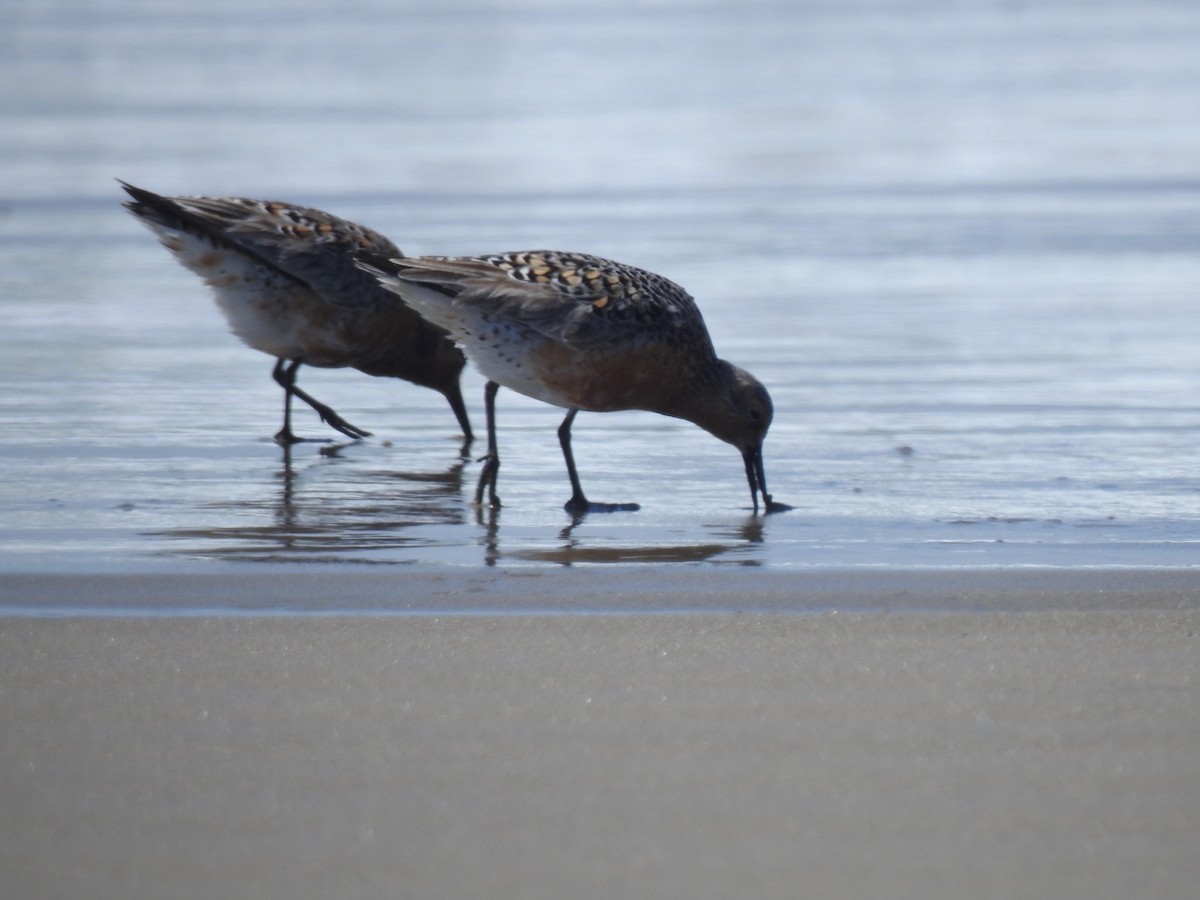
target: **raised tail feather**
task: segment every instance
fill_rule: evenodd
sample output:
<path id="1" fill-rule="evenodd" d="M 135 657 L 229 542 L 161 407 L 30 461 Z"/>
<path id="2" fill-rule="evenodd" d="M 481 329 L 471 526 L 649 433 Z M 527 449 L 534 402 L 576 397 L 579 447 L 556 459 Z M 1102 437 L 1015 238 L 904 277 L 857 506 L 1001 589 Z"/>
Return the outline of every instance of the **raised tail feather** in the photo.
<path id="1" fill-rule="evenodd" d="M 119 183 L 132 199 L 121 204 L 128 210 L 147 225 L 156 225 L 169 229 L 186 232 L 207 239 L 215 246 L 232 249 L 268 268 L 301 285 L 308 286 L 305 281 L 280 266 L 277 261 L 260 252 L 246 242 L 239 241 L 226 230 L 202 217 L 191 212 L 174 200 L 117 179 Z"/>

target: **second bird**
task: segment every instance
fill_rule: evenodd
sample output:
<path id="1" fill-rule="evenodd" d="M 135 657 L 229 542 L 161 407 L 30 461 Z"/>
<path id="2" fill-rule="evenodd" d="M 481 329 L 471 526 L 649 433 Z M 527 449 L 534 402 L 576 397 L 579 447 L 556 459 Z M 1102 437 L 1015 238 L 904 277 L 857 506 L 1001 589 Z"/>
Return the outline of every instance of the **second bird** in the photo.
<path id="1" fill-rule="evenodd" d="M 295 385 L 300 365 L 328 368 L 350 367 L 370 375 L 396 377 L 439 391 L 448 401 L 469 444 L 473 436 L 459 385 L 466 358 L 441 329 L 423 319 L 354 265 L 355 251 L 402 256 L 393 243 L 379 233 L 325 212 L 280 202 L 235 198 L 167 197 L 121 182 L 132 199 L 123 205 L 152 230 L 183 265 L 200 275 L 211 288 L 234 333 L 248 345 L 277 358 L 272 375 L 285 391 L 283 426 L 274 438 L 283 445 L 297 441 L 289 421 L 293 395 L 311 406 L 327 424 L 351 438 L 369 436 Z"/>
<path id="2" fill-rule="evenodd" d="M 494 399 L 499 385 L 568 410 L 558 434 L 573 492 L 565 507 L 571 513 L 638 509 L 636 504 L 591 503 L 582 492 L 571 447 L 570 428 L 578 411 L 646 410 L 691 421 L 741 452 L 755 512 L 760 492 L 766 513 L 791 508 L 773 501 L 767 490 L 761 449 L 774 412 L 767 389 L 749 373 L 717 357 L 696 302 L 680 286 L 654 273 L 590 255 L 555 251 L 528 251 L 476 257 L 391 258 L 369 253 L 358 255 L 360 265 L 436 325 L 447 329 L 489 381 L 485 392 L 489 449 L 475 499 L 498 507 L 495 487 L 499 464 L 495 432 Z"/>

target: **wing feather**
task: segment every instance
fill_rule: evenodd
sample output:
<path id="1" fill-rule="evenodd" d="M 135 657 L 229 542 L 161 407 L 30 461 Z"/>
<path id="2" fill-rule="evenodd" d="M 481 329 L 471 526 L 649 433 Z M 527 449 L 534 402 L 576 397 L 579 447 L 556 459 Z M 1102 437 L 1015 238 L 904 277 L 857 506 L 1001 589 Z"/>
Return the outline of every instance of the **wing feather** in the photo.
<path id="1" fill-rule="evenodd" d="M 701 315 L 689 293 L 667 279 L 637 268 L 590 255 L 557 251 L 526 251 L 471 257 L 360 258 L 360 264 L 374 272 L 387 286 L 404 298 L 406 285 L 420 285 L 446 297 L 453 305 L 464 305 L 534 330 L 556 341 L 582 347 L 593 343 L 609 346 L 653 342 L 672 344 L 682 341 L 710 343 Z"/>

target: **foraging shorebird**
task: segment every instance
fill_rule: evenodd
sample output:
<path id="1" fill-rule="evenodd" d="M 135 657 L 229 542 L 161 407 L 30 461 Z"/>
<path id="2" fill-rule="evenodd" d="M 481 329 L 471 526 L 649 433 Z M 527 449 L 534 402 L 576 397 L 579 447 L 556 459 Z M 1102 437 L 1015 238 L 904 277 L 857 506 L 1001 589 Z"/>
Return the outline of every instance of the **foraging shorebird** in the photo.
<path id="1" fill-rule="evenodd" d="M 370 375 L 396 377 L 439 391 L 448 401 L 469 444 L 473 436 L 459 385 L 466 358 L 441 329 L 421 318 L 354 265 L 354 251 L 402 256 L 393 243 L 376 232 L 319 210 L 278 202 L 235 198 L 167 197 L 120 182 L 132 199 L 122 204 L 156 235 L 181 263 L 206 280 L 234 333 L 250 346 L 277 358 L 272 377 L 285 391 L 283 426 L 274 439 L 284 445 L 300 441 L 291 430 L 291 403 L 293 395 L 311 406 L 326 424 L 354 439 L 369 435 L 296 386 L 297 372 L 301 365 L 329 368 L 351 367 Z"/>
<path id="2" fill-rule="evenodd" d="M 691 295 L 660 275 L 590 255 L 551 251 L 528 251 L 473 257 L 394 258 L 371 252 L 355 254 L 360 266 L 430 321 L 449 332 L 488 381 L 485 391 L 488 449 L 476 494 L 476 503 L 500 506 L 495 490 L 499 464 L 495 432 L 495 398 L 499 385 L 568 410 L 558 432 L 573 494 L 564 507 L 571 513 L 638 509 L 637 504 L 590 503 L 582 492 L 571 447 L 570 427 L 579 411 L 647 410 L 688 420 L 737 448 L 742 455 L 755 513 L 760 492 L 766 513 L 790 509 L 768 495 L 761 448 L 774 414 L 767 389 L 747 372 L 717 357 L 702 317 Z"/>

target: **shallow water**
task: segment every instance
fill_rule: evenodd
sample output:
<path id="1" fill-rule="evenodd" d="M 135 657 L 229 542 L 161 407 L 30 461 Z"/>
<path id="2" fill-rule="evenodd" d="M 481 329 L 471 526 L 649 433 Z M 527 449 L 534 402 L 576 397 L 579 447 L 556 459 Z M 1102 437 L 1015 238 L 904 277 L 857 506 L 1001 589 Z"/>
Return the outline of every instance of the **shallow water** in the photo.
<path id="1" fill-rule="evenodd" d="M 686 5 L 501 3 L 418 6 L 355 4 L 133 4 L 116 17 L 77 2 L 27 4 L 0 14 L 0 287 L 7 323 L 0 337 L 0 571 L 147 570 L 265 562 L 453 566 L 542 566 L 656 563 L 779 567 L 1190 566 L 1200 565 L 1200 59 L 1200 9 L 1188 4 L 939 4 Z M 237 343 L 201 285 L 120 208 L 116 176 L 164 193 L 244 194 L 307 202 L 381 229 L 411 253 L 462 253 L 549 246 L 593 252 L 663 272 L 696 295 L 720 354 L 758 374 L 774 395 L 777 417 L 765 450 L 769 488 L 794 511 L 754 517 L 738 453 L 688 424 L 643 413 L 580 415 L 573 433 L 584 485 L 595 500 L 638 500 L 642 511 L 571 519 L 560 508 L 569 493 L 555 435 L 561 412 L 503 391 L 499 403 L 502 511 L 479 513 L 470 502 L 479 465 L 461 450 L 453 418 L 438 394 L 348 371 L 302 370 L 301 385 L 376 436 L 360 443 L 273 445 L 282 403 L 266 357 Z M 482 432 L 482 380 L 471 372 L 466 387 L 473 417 Z M 313 437 L 337 437 L 300 406 L 296 430 Z"/>

